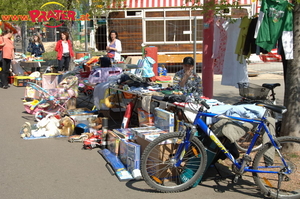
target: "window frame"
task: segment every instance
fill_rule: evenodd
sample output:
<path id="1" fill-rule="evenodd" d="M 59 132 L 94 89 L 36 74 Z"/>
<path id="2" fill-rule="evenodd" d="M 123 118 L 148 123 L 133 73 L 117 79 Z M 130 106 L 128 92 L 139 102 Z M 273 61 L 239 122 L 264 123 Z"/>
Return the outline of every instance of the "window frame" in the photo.
<path id="1" fill-rule="evenodd" d="M 194 43 L 193 38 L 193 28 L 194 20 L 203 20 L 203 16 L 192 16 L 192 11 L 194 11 L 190 8 L 185 8 L 184 10 L 181 8 L 177 8 L 172 9 L 168 8 L 169 9 L 154 9 L 144 10 L 143 15 L 142 21 L 143 37 L 143 44 L 147 46 L 153 45 L 172 44 L 190 44 Z M 167 22 L 171 20 L 176 20 L 174 21 L 184 20 L 188 20 L 189 22 L 189 30 L 183 30 L 190 32 L 189 35 L 189 40 L 187 41 L 167 41 Z M 161 41 L 147 41 L 147 30 L 146 23 L 149 21 L 163 21 L 164 27 L 164 33 L 163 40 Z M 167 12 L 171 12 L 169 11 L 189 11 L 189 16 L 185 16 L 185 17 L 181 16 L 177 17 L 171 16 L 173 17 L 167 17 Z M 150 13 L 148 12 L 162 12 L 164 13 L 164 17 L 147 17 L 146 19 L 146 13 Z M 198 44 L 202 44 L 204 40 L 197 40 L 196 43 Z"/>

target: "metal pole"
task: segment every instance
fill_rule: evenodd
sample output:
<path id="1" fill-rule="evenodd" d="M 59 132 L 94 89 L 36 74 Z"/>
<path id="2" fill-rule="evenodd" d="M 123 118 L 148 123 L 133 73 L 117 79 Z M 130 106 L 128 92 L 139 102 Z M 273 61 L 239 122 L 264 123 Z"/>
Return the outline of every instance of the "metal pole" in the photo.
<path id="1" fill-rule="evenodd" d="M 196 56 L 197 44 L 196 46 L 197 38 L 197 20 L 195 16 L 194 18 L 194 28 L 193 32 L 194 31 L 193 46 L 193 56 L 195 61 L 194 64 L 194 71 L 196 74 L 196 67 L 197 65 L 196 60 L 197 60 Z"/>
<path id="2" fill-rule="evenodd" d="M 212 53 L 213 39 L 213 20 L 214 22 L 213 13 L 213 9 L 211 9 L 211 6 L 214 6 L 214 0 L 206 0 L 208 1 L 204 1 L 204 7 L 206 7 L 207 12 L 203 17 L 203 21 L 204 25 L 203 30 L 203 59 L 202 70 L 203 94 L 205 97 L 212 98 L 213 96 L 213 65 Z"/>
<path id="3" fill-rule="evenodd" d="M 85 52 L 89 51 L 88 50 L 88 42 L 87 29 L 87 19 L 85 22 Z"/>
<path id="4" fill-rule="evenodd" d="M 23 37 L 22 39 L 23 43 L 22 41 L 23 49 L 23 53 L 26 54 L 27 50 L 26 50 L 28 45 L 27 36 L 27 22 L 23 21 L 22 32 Z"/>

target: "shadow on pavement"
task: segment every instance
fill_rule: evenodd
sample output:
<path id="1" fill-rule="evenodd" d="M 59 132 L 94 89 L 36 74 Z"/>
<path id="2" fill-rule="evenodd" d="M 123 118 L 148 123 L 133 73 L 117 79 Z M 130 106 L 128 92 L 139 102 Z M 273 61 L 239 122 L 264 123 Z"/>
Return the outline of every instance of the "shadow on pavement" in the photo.
<path id="1" fill-rule="evenodd" d="M 251 174 L 245 176 L 241 179 L 239 179 L 237 183 L 233 183 L 234 175 L 228 167 L 219 163 L 216 163 L 215 166 L 211 166 L 206 172 L 203 177 L 203 179 L 199 186 L 195 188 L 188 189 L 182 192 L 187 192 L 192 189 L 197 189 L 201 191 L 201 187 L 209 188 L 214 190 L 214 192 L 221 194 L 227 192 L 238 193 L 246 196 L 247 197 L 268 198 L 263 196 L 260 192 L 259 188 L 251 181 L 252 179 Z M 134 181 L 130 181 L 126 182 L 126 186 L 131 189 L 138 191 L 152 193 L 161 193 L 149 187 L 143 180 Z"/>
<path id="2" fill-rule="evenodd" d="M 244 175 L 243 177 L 239 179 L 237 183 L 233 182 L 234 177 L 234 173 L 226 166 L 222 164 L 218 163 L 214 164 L 216 165 L 210 167 L 206 172 L 203 177 L 203 180 L 199 186 L 204 186 L 208 188 L 212 188 L 215 192 L 221 193 L 230 192 L 234 192 L 242 194 L 246 196 L 249 196 L 261 198 L 266 198 L 261 194 L 259 189 L 254 183 L 252 180 L 252 175 L 250 172 L 248 175 Z"/>

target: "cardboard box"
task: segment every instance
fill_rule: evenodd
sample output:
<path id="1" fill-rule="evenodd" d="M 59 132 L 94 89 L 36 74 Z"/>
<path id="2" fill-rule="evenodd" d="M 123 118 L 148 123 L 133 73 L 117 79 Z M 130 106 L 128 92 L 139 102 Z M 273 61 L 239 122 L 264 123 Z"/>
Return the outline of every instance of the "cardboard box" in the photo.
<path id="1" fill-rule="evenodd" d="M 85 114 L 71 115 L 69 116 L 73 119 L 75 126 L 80 123 L 82 123 L 88 125 L 90 124 L 89 120 L 97 118 L 98 115 L 93 115 L 93 113 L 91 114 Z"/>
<path id="2" fill-rule="evenodd" d="M 148 168 L 153 168 L 154 173 L 152 174 L 156 176 L 154 177 L 160 178 L 164 178 L 169 175 L 167 174 L 169 173 L 174 173 L 171 175 L 174 175 L 175 169 L 165 169 L 169 163 L 163 161 L 165 161 L 170 157 L 165 154 L 170 153 L 172 153 L 172 149 L 171 151 L 173 145 L 167 144 L 162 144 L 164 143 L 161 144 L 156 146 L 155 151 L 154 149 L 152 154 L 150 154 L 150 155 L 147 162 Z M 139 137 L 137 137 L 136 141 L 141 147 L 141 153 L 142 155 L 144 151 L 150 142 L 150 141 L 144 139 Z M 157 164 L 157 162 L 159 159 L 161 163 Z M 159 151 L 162 151 L 162 153 L 159 153 Z"/>
<path id="3" fill-rule="evenodd" d="M 14 81 L 13 85 L 19 87 L 25 87 L 27 84 L 27 82 L 32 81 L 36 80 L 35 79 L 34 77 L 24 76 L 14 76 Z"/>
<path id="4" fill-rule="evenodd" d="M 138 136 L 138 133 L 141 132 L 147 132 L 152 130 L 156 130 L 159 129 L 154 126 L 150 126 L 148 127 L 139 127 L 131 128 L 132 131 L 134 135 L 134 137 Z"/>
<path id="5" fill-rule="evenodd" d="M 150 113 L 147 112 L 141 108 L 138 108 L 137 110 L 138 114 L 139 126 L 144 126 L 142 125 L 147 124 L 149 126 L 154 126 L 154 115 Z"/>
<path id="6" fill-rule="evenodd" d="M 113 129 L 113 130 L 116 134 L 120 134 L 123 135 L 125 140 L 133 139 L 135 135 L 134 136 L 134 131 L 130 128 L 122 128 L 124 129 L 120 128 L 122 129 Z"/>
<path id="7" fill-rule="evenodd" d="M 141 153 L 141 149 L 140 145 L 137 144 L 132 142 L 128 142 L 127 147 L 127 169 L 131 174 L 134 169 L 140 169 L 140 163 Z"/>
<path id="8" fill-rule="evenodd" d="M 108 132 L 106 138 L 107 149 L 111 151 L 113 154 L 118 155 L 119 153 L 119 143 L 122 138 L 123 138 L 125 137 L 121 137 L 117 134 L 112 131 L 108 130 Z"/>
<path id="9" fill-rule="evenodd" d="M 167 132 L 162 130 L 158 128 L 155 129 L 151 130 L 137 130 L 135 131 L 137 136 L 142 137 L 140 138 L 146 139 L 146 137 L 152 135 L 156 135 L 157 137 L 161 135 L 162 134 L 168 133 Z"/>
<path id="10" fill-rule="evenodd" d="M 121 139 L 119 143 L 119 158 L 126 168 L 127 170 L 127 155 L 128 141 L 125 139 Z"/>
<path id="11" fill-rule="evenodd" d="M 142 59 L 142 56 L 128 56 L 125 61 L 125 64 L 137 64 L 139 59 Z"/>
<path id="12" fill-rule="evenodd" d="M 155 117 L 154 121 L 155 127 L 159 128 L 167 132 L 174 132 L 174 113 L 167 111 L 158 107 L 156 107 L 155 110 Z"/>

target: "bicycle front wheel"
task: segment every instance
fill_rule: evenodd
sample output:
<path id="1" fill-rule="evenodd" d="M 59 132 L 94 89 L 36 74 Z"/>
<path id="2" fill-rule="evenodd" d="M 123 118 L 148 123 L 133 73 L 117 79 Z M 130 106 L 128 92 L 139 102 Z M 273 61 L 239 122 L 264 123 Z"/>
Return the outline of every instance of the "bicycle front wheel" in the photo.
<path id="1" fill-rule="evenodd" d="M 261 190 L 264 194 L 268 196 L 273 198 L 296 199 L 300 199 L 300 185 L 299 181 L 300 177 L 300 171 L 297 169 L 300 165 L 300 138 L 296 137 L 284 137 L 276 138 L 282 147 L 279 151 L 275 150 L 274 146 L 270 143 L 265 144 L 261 150 L 257 152 L 253 162 L 253 169 L 264 171 L 271 171 L 276 173 L 253 173 L 253 177 L 256 184 Z M 286 161 L 288 168 L 291 169 L 291 173 L 287 174 L 287 169 L 284 165 L 282 159 Z"/>
<path id="2" fill-rule="evenodd" d="M 195 136 L 189 144 L 188 150 L 181 150 L 184 145 L 189 143 L 184 143 L 183 136 L 178 132 L 170 133 L 160 136 L 150 143 L 145 149 L 141 159 L 141 169 L 142 175 L 146 183 L 151 187 L 161 192 L 178 192 L 197 185 L 200 181 L 206 167 L 207 157 L 205 148 L 198 138 Z M 181 163 L 178 157 L 178 155 L 183 156 Z"/>

